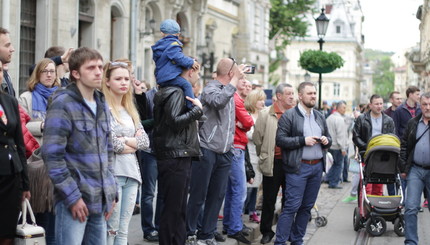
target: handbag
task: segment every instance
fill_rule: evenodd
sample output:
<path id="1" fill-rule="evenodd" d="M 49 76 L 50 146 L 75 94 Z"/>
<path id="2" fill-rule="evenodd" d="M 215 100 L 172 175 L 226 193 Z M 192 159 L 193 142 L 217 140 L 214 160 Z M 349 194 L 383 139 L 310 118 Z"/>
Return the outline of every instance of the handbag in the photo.
<path id="1" fill-rule="evenodd" d="M 45 231 L 43 227 L 37 225 L 33 212 L 28 199 L 24 199 L 22 203 L 22 223 L 17 225 L 15 241 L 15 245 L 46 245 Z M 31 219 L 32 224 L 27 223 L 27 209 Z"/>
<path id="2" fill-rule="evenodd" d="M 360 167 L 359 169 L 359 162 L 354 158 L 350 158 L 349 161 L 350 159 L 349 168 L 349 172 L 354 173 L 359 173 L 360 169 L 359 171 Z"/>

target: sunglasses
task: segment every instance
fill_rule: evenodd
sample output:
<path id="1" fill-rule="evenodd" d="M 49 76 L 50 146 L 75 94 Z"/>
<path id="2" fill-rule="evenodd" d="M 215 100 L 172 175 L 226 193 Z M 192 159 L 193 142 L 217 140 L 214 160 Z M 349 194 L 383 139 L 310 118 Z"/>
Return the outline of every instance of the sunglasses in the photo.
<path id="1" fill-rule="evenodd" d="M 230 73 L 230 72 L 236 63 L 236 60 L 233 58 L 229 57 L 229 60 L 230 58 L 233 62 L 227 74 Z"/>
<path id="2" fill-rule="evenodd" d="M 128 68 L 128 64 L 124 62 L 110 62 L 110 67 L 116 66 L 125 67 L 123 68 Z"/>

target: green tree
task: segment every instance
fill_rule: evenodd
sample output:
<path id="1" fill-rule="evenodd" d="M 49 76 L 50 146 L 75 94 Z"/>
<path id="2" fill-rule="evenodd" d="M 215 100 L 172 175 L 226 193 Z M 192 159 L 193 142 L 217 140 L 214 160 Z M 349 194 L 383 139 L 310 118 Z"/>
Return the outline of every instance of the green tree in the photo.
<path id="1" fill-rule="evenodd" d="M 278 68 L 281 62 L 280 61 L 284 59 L 282 52 L 285 48 L 285 47 L 293 37 L 303 37 L 306 35 L 309 24 L 306 19 L 306 13 L 314 9 L 315 0 L 271 0 L 270 21 L 270 26 L 269 39 L 273 41 L 277 55 L 277 58 L 271 60 L 269 68 L 270 74 L 270 82 L 274 85 L 278 84 L 279 78 L 272 73 Z"/>
<path id="2" fill-rule="evenodd" d="M 374 71 L 373 77 L 374 91 L 377 94 L 381 95 L 384 99 L 386 101 L 388 101 L 389 93 L 393 91 L 394 89 L 394 73 L 392 70 L 393 65 L 390 58 L 386 56 L 380 59 L 376 64 Z"/>

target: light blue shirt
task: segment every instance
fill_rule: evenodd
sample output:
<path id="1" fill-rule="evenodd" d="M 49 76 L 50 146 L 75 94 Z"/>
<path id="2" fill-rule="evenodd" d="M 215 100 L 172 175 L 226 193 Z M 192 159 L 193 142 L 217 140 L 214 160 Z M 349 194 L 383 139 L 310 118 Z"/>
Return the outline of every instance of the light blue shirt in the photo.
<path id="1" fill-rule="evenodd" d="M 321 128 L 317 123 L 312 109 L 309 115 L 300 103 L 299 105 L 298 103 L 299 112 L 300 111 L 304 117 L 304 121 L 303 130 L 304 137 L 313 136 L 315 136 L 319 138 L 322 136 L 322 132 Z M 323 155 L 321 143 L 318 143 L 312 146 L 304 146 L 303 149 L 302 159 L 305 160 L 309 160 L 322 159 Z"/>
<path id="2" fill-rule="evenodd" d="M 86 100 L 84 97 L 84 100 L 88 106 L 89 106 L 91 110 L 94 114 L 94 115 L 98 115 L 96 113 L 97 109 L 97 105 L 96 101 L 91 101 L 93 102 Z"/>
<path id="3" fill-rule="evenodd" d="M 425 166 L 430 166 L 430 152 L 429 148 L 430 138 L 430 130 L 427 130 L 424 134 L 424 132 L 429 125 L 425 125 L 422 119 L 422 117 L 418 122 L 416 134 L 416 138 L 420 137 L 422 134 L 422 136 L 418 142 L 416 142 L 413 159 L 415 163 Z"/>
<path id="4" fill-rule="evenodd" d="M 375 118 L 371 116 L 372 130 L 372 137 L 374 136 L 382 133 L 382 115 L 380 115 L 380 117 Z"/>

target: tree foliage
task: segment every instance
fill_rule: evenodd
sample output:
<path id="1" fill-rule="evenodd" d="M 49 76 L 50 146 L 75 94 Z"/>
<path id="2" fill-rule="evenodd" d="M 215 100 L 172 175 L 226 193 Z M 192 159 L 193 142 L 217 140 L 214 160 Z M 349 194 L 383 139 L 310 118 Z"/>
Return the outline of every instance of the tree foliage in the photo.
<path id="1" fill-rule="evenodd" d="M 394 90 L 394 73 L 392 70 L 393 65 L 390 58 L 386 56 L 379 59 L 376 63 L 374 70 L 373 78 L 374 90 L 375 93 L 380 95 L 385 99 L 383 100 L 388 100 L 389 94 L 391 92 Z"/>

